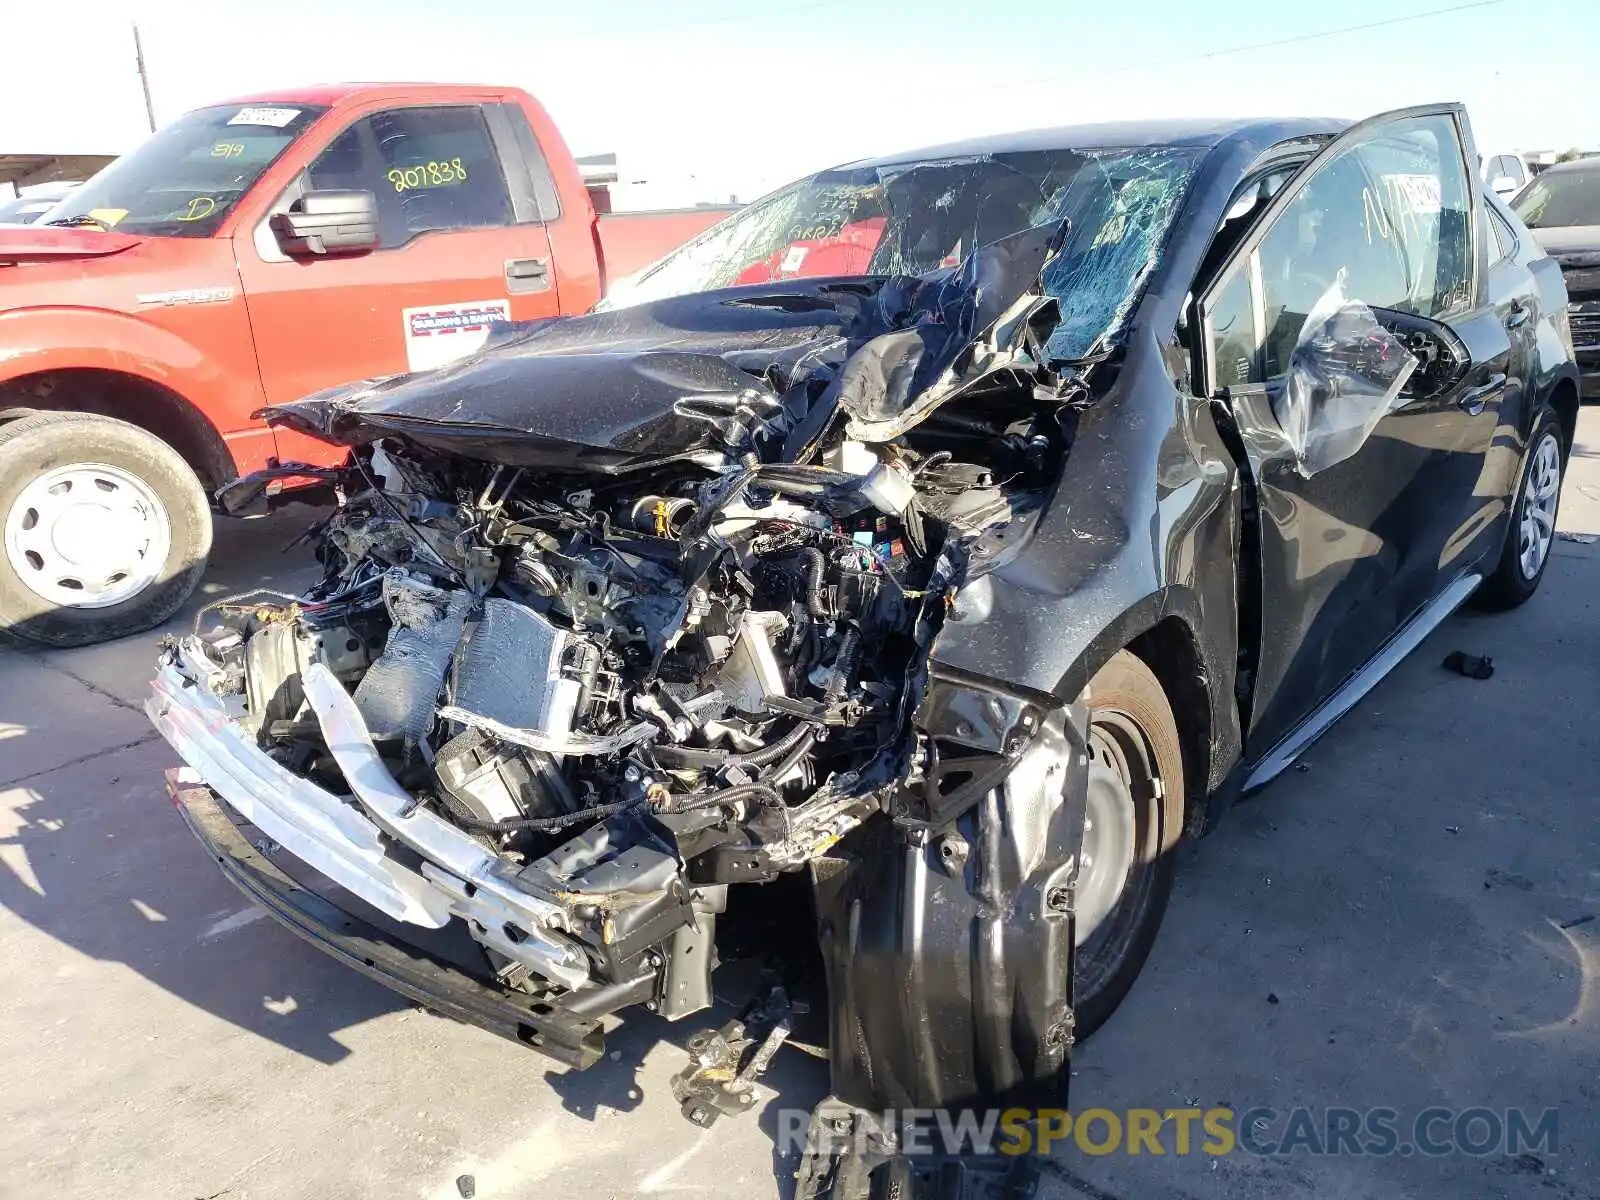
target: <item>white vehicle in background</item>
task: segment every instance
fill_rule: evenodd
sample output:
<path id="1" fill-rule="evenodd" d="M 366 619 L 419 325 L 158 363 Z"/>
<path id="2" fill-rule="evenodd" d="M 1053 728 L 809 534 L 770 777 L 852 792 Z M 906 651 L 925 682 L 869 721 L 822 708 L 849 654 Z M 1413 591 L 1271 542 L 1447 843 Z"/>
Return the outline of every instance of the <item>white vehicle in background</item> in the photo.
<path id="1" fill-rule="evenodd" d="M 1535 173 L 1522 155 L 1513 153 L 1504 153 L 1480 157 L 1482 179 L 1489 189 L 1506 201 L 1525 186 Z"/>
<path id="2" fill-rule="evenodd" d="M 0 202 L 0 225 L 10 224 L 21 225 L 34 223 L 50 209 L 81 185 L 80 181 L 43 184 L 27 188 L 25 193 Z"/>

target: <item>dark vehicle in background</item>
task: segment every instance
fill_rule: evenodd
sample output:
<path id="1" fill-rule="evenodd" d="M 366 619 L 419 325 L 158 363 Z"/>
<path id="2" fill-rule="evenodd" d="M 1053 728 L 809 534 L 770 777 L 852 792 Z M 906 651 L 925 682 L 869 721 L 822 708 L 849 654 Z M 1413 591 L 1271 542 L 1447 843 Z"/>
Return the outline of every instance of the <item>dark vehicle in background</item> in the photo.
<path id="1" fill-rule="evenodd" d="M 1544 171 L 1512 201 L 1512 208 L 1564 274 L 1568 295 L 1568 313 L 1572 340 L 1581 373 L 1580 392 L 1585 399 L 1600 397 L 1600 156 L 1557 164 Z"/>
<path id="2" fill-rule="evenodd" d="M 1304 120 L 1119 124 L 1010 134 L 825 171 L 767 197 L 668 256 L 603 312 L 513 329 L 446 369 L 340 388 L 272 409 L 276 425 L 354 450 L 344 505 L 320 534 L 325 578 L 292 605 L 249 600 L 164 655 L 146 711 L 187 765 L 168 776 L 177 806 L 233 883 L 323 950 L 431 1006 L 582 1068 L 601 1055 L 604 1017 L 634 1005 L 680 1020 L 710 1004 L 720 919 L 787 874 L 809 881 L 829 997 L 833 1090 L 864 1110 L 957 1106 L 1064 1086 L 1070 1048 L 1113 1013 L 1149 954 L 1171 891 L 1175 844 L 1210 828 L 1232 799 L 1273 779 L 1465 599 L 1508 608 L 1531 597 L 1545 571 L 1578 402 L 1560 273 L 1515 219 L 1485 197 L 1463 109 L 1440 104 L 1350 125 Z M 307 880 L 309 866 L 360 900 L 341 912 Z M 461 951 L 447 961 L 417 947 L 442 929 Z"/>

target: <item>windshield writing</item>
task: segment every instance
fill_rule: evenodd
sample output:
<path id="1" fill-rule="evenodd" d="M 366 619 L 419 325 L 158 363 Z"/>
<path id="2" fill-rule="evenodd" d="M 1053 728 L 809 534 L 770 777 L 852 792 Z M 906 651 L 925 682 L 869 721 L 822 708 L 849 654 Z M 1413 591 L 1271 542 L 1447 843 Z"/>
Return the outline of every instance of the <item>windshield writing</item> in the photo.
<path id="1" fill-rule="evenodd" d="M 204 237 L 213 233 L 233 206 L 273 162 L 326 109 L 303 105 L 274 107 L 226 105 L 193 111 L 160 130 L 136 149 L 116 160 L 43 216 L 43 223 L 109 228 L 146 235 Z"/>

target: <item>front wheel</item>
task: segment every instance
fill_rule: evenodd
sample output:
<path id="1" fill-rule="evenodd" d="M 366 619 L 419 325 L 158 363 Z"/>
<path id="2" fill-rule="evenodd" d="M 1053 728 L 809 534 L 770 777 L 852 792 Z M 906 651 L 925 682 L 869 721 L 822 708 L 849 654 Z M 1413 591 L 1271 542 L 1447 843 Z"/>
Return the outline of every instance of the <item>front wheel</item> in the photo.
<path id="1" fill-rule="evenodd" d="M 1155 674 L 1132 652 L 1120 651 L 1093 677 L 1088 688 L 1090 764 L 1082 849 L 1075 893 L 1076 968 L 1074 981 L 1077 1037 L 1087 1037 L 1100 1027 L 1126 996 L 1149 954 L 1165 912 L 1173 882 L 1175 844 L 1181 831 L 1184 807 L 1183 755 L 1172 708 Z"/>
<path id="2" fill-rule="evenodd" d="M 0 425 L 0 630 L 42 645 L 60 647 L 86 645 L 148 630 L 172 616 L 192 593 L 204 572 L 212 538 L 211 514 L 198 478 L 179 454 L 160 439 L 127 422 L 78 412 L 44 412 Z"/>
<path id="3" fill-rule="evenodd" d="M 1547 567 L 1554 539 L 1565 461 L 1562 435 L 1554 412 L 1546 406 L 1537 417 L 1513 505 L 1506 540 L 1497 566 L 1477 592 L 1476 600 L 1481 607 L 1502 611 L 1517 607 L 1533 596 Z"/>

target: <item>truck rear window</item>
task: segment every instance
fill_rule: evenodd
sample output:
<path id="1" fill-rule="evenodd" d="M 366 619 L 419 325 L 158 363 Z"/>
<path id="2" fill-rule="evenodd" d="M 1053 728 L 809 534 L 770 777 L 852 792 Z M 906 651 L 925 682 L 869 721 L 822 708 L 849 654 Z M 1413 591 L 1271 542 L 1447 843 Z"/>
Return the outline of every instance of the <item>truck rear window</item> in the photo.
<path id="1" fill-rule="evenodd" d="M 287 147 L 327 109 L 323 107 L 287 102 L 280 103 L 218 106 L 192 111 L 165 127 L 135 149 L 115 161 L 43 216 L 42 223 L 93 226 L 146 235 L 204 237 L 214 232 L 231 209 Z"/>

